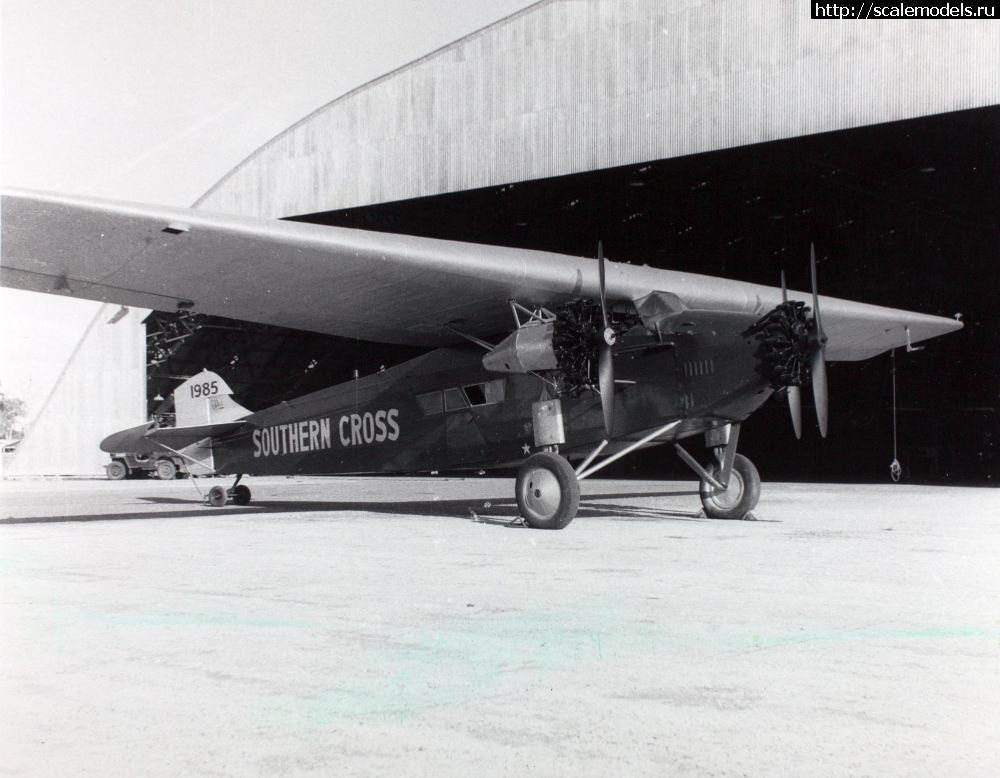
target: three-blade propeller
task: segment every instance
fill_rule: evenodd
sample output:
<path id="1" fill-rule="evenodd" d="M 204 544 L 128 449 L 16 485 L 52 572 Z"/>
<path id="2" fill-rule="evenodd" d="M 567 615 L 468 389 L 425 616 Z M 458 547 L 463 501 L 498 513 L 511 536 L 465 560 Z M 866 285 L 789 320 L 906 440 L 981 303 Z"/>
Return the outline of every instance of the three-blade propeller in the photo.
<path id="1" fill-rule="evenodd" d="M 601 399 L 606 434 L 610 437 L 612 433 L 614 416 L 614 391 L 615 385 L 612 349 L 616 341 L 616 335 L 614 330 L 610 325 L 606 300 L 605 263 L 602 243 L 598 242 L 598 260 L 602 325 L 601 339 L 598 351 L 598 386 Z"/>

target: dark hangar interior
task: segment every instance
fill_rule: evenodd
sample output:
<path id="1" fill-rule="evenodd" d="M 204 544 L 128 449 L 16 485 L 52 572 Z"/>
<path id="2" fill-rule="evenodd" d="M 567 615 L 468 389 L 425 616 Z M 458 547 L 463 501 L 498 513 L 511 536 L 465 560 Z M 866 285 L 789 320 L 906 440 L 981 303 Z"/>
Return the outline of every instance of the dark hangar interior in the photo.
<path id="1" fill-rule="evenodd" d="M 293 216 L 299 221 L 593 256 L 600 239 L 610 260 L 670 268 L 777 286 L 783 270 L 792 289 L 809 289 L 809 243 L 816 243 L 821 294 L 945 316 L 961 315 L 965 330 L 927 342 L 925 350 L 830 366 L 830 434 L 822 441 L 807 407 L 803 440 L 795 440 L 785 404 L 774 397 L 746 423 L 740 445 L 767 480 L 886 481 L 893 456 L 893 408 L 902 481 L 994 485 L 1000 478 L 998 462 L 1000 368 L 1000 105 L 595 171 L 350 209 Z M 169 394 L 180 380 L 206 367 L 221 373 L 243 405 L 255 410 L 403 360 L 420 351 L 197 315 L 154 313 L 147 322 L 148 398 L 151 415 L 169 415 Z M 609 468 L 609 476 L 689 477 L 681 464 L 653 449 Z M 892 363 L 896 370 L 896 397 L 893 401 Z"/>

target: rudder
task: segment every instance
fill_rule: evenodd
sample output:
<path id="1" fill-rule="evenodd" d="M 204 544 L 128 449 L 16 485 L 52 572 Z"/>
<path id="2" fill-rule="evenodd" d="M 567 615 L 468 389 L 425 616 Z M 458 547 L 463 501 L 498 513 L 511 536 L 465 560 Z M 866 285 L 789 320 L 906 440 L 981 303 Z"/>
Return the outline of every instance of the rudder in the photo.
<path id="1" fill-rule="evenodd" d="M 249 410 L 240 405 L 232 399 L 232 391 L 226 382 L 217 374 L 206 369 L 187 380 L 175 389 L 173 393 L 177 427 L 185 427 L 230 422 L 238 420 L 250 414 Z"/>

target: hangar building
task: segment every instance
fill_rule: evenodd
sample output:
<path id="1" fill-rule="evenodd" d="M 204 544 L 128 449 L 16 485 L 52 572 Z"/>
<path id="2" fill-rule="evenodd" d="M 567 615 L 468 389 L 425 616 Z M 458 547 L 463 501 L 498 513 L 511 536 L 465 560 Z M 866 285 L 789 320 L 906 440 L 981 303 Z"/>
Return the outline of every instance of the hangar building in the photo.
<path id="1" fill-rule="evenodd" d="M 809 3 L 687 0 L 544 0 L 329 103 L 276 137 L 232 170 L 195 205 L 204 209 L 592 255 L 601 239 L 610 258 L 776 285 L 783 269 L 793 288 L 808 288 L 808 246 L 817 243 L 821 293 L 944 315 L 962 314 L 967 328 L 916 353 L 895 356 L 900 456 L 913 479 L 985 483 L 996 481 L 1000 381 L 1000 286 L 995 282 L 1000 232 L 1000 24 L 981 21 L 811 20 Z M 822 477 L 881 481 L 892 457 L 892 360 L 886 356 L 861 365 L 839 364 L 831 371 L 831 436 L 821 445 L 816 434 L 796 444 L 783 406 L 767 405 L 747 426 L 742 445 L 766 478 Z M 318 381 L 343 379 L 358 369 L 362 348 L 333 338 L 320 345 L 300 334 L 260 328 L 218 347 L 220 327 L 246 331 L 246 325 L 204 320 L 151 370 L 148 394 L 166 397 L 173 375 L 204 366 L 208 348 L 246 406 L 254 408 Z M 282 387 L 251 381 L 280 355 L 287 379 Z M 631 465 L 651 476 L 666 465 L 654 458 Z"/>

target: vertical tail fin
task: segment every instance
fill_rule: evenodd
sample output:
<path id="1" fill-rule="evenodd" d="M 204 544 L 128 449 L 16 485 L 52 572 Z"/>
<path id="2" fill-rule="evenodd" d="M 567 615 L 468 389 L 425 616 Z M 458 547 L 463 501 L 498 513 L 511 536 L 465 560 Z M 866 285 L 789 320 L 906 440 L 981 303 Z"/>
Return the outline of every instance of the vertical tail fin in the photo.
<path id="1" fill-rule="evenodd" d="M 226 382 L 216 373 L 204 370 L 182 383 L 173 392 L 176 417 L 176 425 L 180 427 L 195 426 L 236 421 L 252 412 L 232 400 L 232 391 Z"/>

